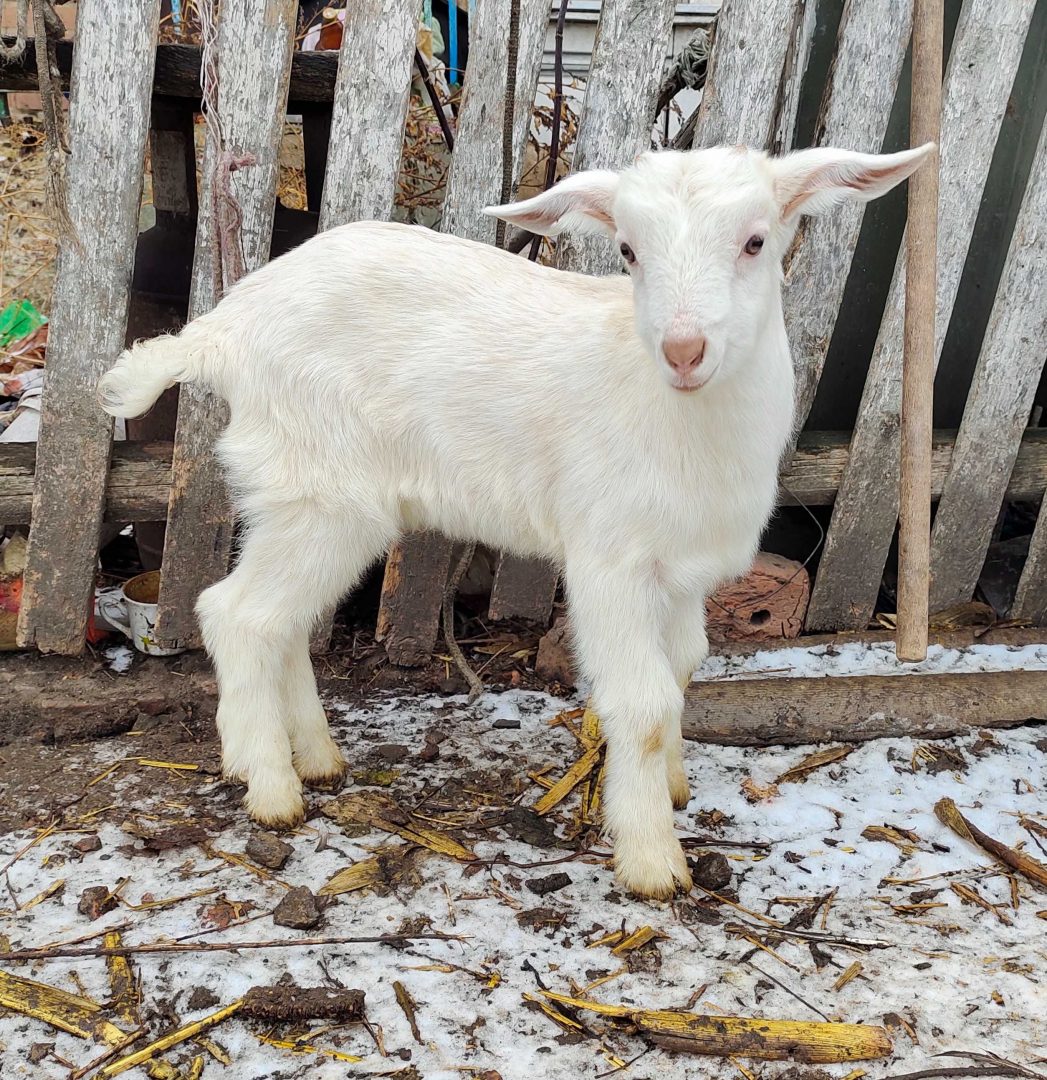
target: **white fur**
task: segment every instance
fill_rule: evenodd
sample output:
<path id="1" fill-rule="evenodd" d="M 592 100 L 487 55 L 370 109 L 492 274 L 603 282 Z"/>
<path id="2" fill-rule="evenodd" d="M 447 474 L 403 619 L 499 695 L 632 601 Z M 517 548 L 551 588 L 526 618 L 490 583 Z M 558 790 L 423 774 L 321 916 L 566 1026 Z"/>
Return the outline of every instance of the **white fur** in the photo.
<path id="1" fill-rule="evenodd" d="M 428 528 L 525 556 L 544 556 L 563 567 L 578 657 L 607 737 L 606 813 L 619 879 L 641 895 L 666 896 L 690 878 L 673 826 L 672 804 L 688 800 L 679 739 L 684 685 L 706 654 L 704 599 L 717 584 L 747 570 L 775 501 L 779 460 L 793 421 L 793 377 L 780 303 L 780 261 L 794 232 L 807 184 L 812 200 L 879 194 L 914 170 L 923 152 L 881 157 L 817 150 L 774 161 L 759 152 L 719 149 L 645 155 L 623 173 L 581 174 L 534 200 L 492 212 L 551 234 L 564 226 L 606 230 L 637 253 L 631 277 L 591 278 L 542 267 L 490 247 L 408 226 L 360 222 L 328 231 L 247 277 L 215 309 L 174 337 L 146 343 L 124 354 L 100 385 L 100 400 L 113 415 L 134 416 L 176 379 L 205 383 L 228 401 L 232 418 L 218 448 L 247 530 L 235 571 L 201 595 L 197 610 L 220 683 L 219 725 L 226 774 L 245 779 L 252 816 L 273 825 L 302 819 L 301 783 L 338 780 L 346 766 L 327 729 L 307 654 L 311 625 L 406 530 Z M 707 340 L 705 359 L 694 373 L 673 372 L 660 352 L 664 340 L 699 335 Z M 894 171 L 871 192 L 864 178 L 885 167 Z M 757 233 L 766 240 L 758 255 L 745 255 L 744 244 Z"/>

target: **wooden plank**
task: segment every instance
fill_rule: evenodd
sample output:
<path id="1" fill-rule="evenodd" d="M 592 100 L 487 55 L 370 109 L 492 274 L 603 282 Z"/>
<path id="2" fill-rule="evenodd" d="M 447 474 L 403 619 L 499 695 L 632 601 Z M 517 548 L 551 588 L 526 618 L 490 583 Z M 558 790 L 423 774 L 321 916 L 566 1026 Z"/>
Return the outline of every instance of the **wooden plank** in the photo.
<path id="1" fill-rule="evenodd" d="M 1031 540 L 1029 550 L 1009 617 L 1027 620 L 1039 626 L 1047 625 L 1047 496 L 1045 496 Z"/>
<path id="2" fill-rule="evenodd" d="M 973 596 L 1029 417 L 1047 353 L 1047 296 L 1042 277 L 1042 227 L 1047 218 L 1047 124 L 1044 125 L 971 385 L 948 474 L 934 522 L 931 545 L 931 612 L 968 600 Z"/>
<path id="3" fill-rule="evenodd" d="M 848 433 L 809 432 L 804 434 L 788 468 L 782 474 L 781 505 L 833 505 L 850 455 Z M 1024 433 L 1008 483 L 1005 496 L 1011 500 L 1036 500 L 1044 485 L 1044 475 L 1047 468 L 1047 429 L 1027 429 Z M 932 496 L 936 498 L 943 492 L 951 465 L 955 436 L 954 432 L 936 431 L 932 445 Z"/>
<path id="4" fill-rule="evenodd" d="M 119 443 L 113 445 L 105 497 L 104 522 L 121 523 L 162 520 L 168 506 L 173 448 L 172 442 Z M 831 506 L 848 458 L 848 432 L 814 432 L 805 434 L 788 470 L 783 473 L 780 505 Z M 35 444 L 0 443 L 0 522 L 12 525 L 30 523 L 34 482 Z M 1042 498 L 1047 487 L 1047 427 L 1024 432 L 1005 495 L 1010 501 L 1035 501 Z M 935 433 L 931 493 L 937 498 L 943 488 L 950 469 L 955 433 L 943 431 Z"/>
<path id="5" fill-rule="evenodd" d="M 859 742 L 882 737 L 940 738 L 984 727 L 1007 727 L 1047 717 L 1047 671 L 1010 671 L 957 674 L 912 674 L 892 676 L 847 676 L 819 678 L 773 678 L 712 682 L 693 682 L 686 691 L 682 727 L 685 738 L 720 745 L 800 745 L 822 742 Z"/>
<path id="6" fill-rule="evenodd" d="M 823 98 L 816 128 L 816 144 L 878 153 L 882 146 L 911 30 L 912 0 L 849 0 L 842 15 L 830 79 Z M 838 205 L 831 214 L 803 218 L 785 265 L 783 308 L 796 376 L 796 431 L 801 430 L 813 405 L 863 221 L 866 204 L 854 201 Z"/>
<path id="7" fill-rule="evenodd" d="M 393 208 L 410 96 L 412 62 L 420 13 L 419 0 L 362 0 L 347 9 L 334 96 L 318 226 L 320 231 L 357 220 L 389 220 Z M 324 652 L 329 644 L 335 611 L 333 607 L 320 618 L 310 644 L 314 652 Z"/>
<path id="8" fill-rule="evenodd" d="M 807 629 L 856 628 L 870 620 L 898 515 L 899 450 L 898 445 L 905 280 L 904 262 L 898 260 L 862 399 L 847 468 L 831 522 L 808 613 Z M 985 4 L 963 6 L 946 75 L 942 121 L 938 277 L 935 357 L 940 354 L 978 211 L 982 192 L 1036 0 L 986 0 Z"/>
<path id="9" fill-rule="evenodd" d="M 790 59 L 800 40 L 795 29 L 804 25 L 807 0 L 767 0 L 759 5 L 739 0 L 725 0 L 717 19 L 716 30 L 694 136 L 694 148 L 724 144 L 742 144 L 766 150 L 780 137 L 784 103 L 795 99 L 790 75 L 796 64 Z"/>
<path id="10" fill-rule="evenodd" d="M 189 104 L 200 102 L 201 51 L 200 46 L 170 43 L 157 46 L 154 76 L 154 92 L 160 96 L 182 99 Z M 292 57 L 289 96 L 292 103 L 330 102 L 334 97 L 339 58 L 332 52 L 296 52 Z M 29 40 L 22 58 L 13 63 L 0 66 L 0 89 L 18 91 L 38 89 L 34 42 Z M 63 89 L 67 89 L 76 43 L 70 39 L 57 44 L 57 57 Z M 4 43 L 13 44 L 13 38 L 5 36 Z"/>
<path id="11" fill-rule="evenodd" d="M 603 168 L 620 169 L 630 164 L 636 155 L 650 148 L 654 111 L 675 5 L 669 0 L 603 0 L 572 163 L 572 171 Z M 597 275 L 622 272 L 622 260 L 615 246 L 602 237 L 562 236 L 558 242 L 558 264 L 561 269 Z"/>
<path id="12" fill-rule="evenodd" d="M 807 69 L 817 23 L 817 0 L 804 0 L 794 8 L 791 36 L 783 66 L 776 102 L 774 125 L 767 148 L 769 152 L 776 155 L 784 153 L 792 148 L 804 77 Z"/>
<path id="13" fill-rule="evenodd" d="M 78 238 L 62 237 L 50 318 L 48 357 L 37 458 L 39 464 L 18 634 L 21 645 L 35 645 L 43 651 L 76 654 L 83 648 L 87 615 L 92 598 L 113 424 L 95 403 L 95 384 L 122 351 L 133 263 L 149 112 L 150 83 L 159 13 L 157 0 L 130 0 L 114 7 L 103 0 L 83 0 L 79 6 L 77 34 L 80 44 L 73 72 L 70 123 L 71 154 L 67 162 L 68 211 Z"/>
<path id="14" fill-rule="evenodd" d="M 623 168 L 640 152 L 649 148 L 654 109 L 674 7 L 663 0 L 605 0 L 601 10 L 572 165 L 574 171 L 597 168 Z M 489 613 L 491 618 L 521 617 L 544 624 L 549 620 L 558 577 L 558 568 L 545 561 L 524 559 L 506 555 L 500 558 L 492 588 Z M 559 268 L 596 275 L 621 271 L 621 261 L 617 252 L 602 238 L 561 236 L 558 246 Z"/>
<path id="15" fill-rule="evenodd" d="M 219 109 L 227 146 L 239 154 L 253 154 L 256 164 L 231 173 L 231 188 L 242 214 L 241 234 L 245 268 L 248 273 L 268 261 L 278 173 L 277 154 L 283 127 L 297 4 L 292 0 L 223 0 L 218 23 L 216 52 L 219 77 Z M 181 388 L 156 635 L 167 644 L 192 647 L 200 643 L 194 608 L 199 593 L 227 572 L 234 523 L 224 480 L 212 449 L 227 420 L 226 404 L 201 386 L 187 384 Z M 219 150 L 209 139 L 204 154 L 196 249 L 189 312 L 190 320 L 208 312 L 218 301 L 211 247 L 215 224 L 210 193 L 219 169 Z"/>
<path id="16" fill-rule="evenodd" d="M 485 0 L 474 17 L 469 59 L 442 213 L 440 230 L 487 244 L 495 242 L 497 222 L 481 213 L 484 207 L 502 202 L 503 149 L 503 125 L 509 57 L 510 0 Z M 452 542 L 441 534 L 427 533 L 407 536 L 390 554 L 383 583 L 377 633 L 393 663 L 408 665 L 424 663 L 433 649 L 439 624 L 441 602 L 450 564 Z M 545 0 L 521 0 L 520 9 L 517 67 L 517 84 L 522 92 L 513 103 L 514 149 L 523 143 L 516 126 L 529 121 L 530 109 L 525 109 L 518 98 L 527 96 L 521 76 L 521 63 L 528 65 L 523 74 L 529 82 L 538 77 L 533 71 L 539 9 L 546 9 Z"/>
<path id="17" fill-rule="evenodd" d="M 549 619 L 559 574 L 556 568 L 542 560 L 524 559 L 504 553 L 499 556 L 495 571 L 488 615 L 490 619 L 521 618 L 545 624 Z M 513 189 L 514 198 L 519 187 L 540 72 L 549 17 L 548 3 L 542 1 L 521 7 L 516 96 L 515 94 Z"/>
<path id="18" fill-rule="evenodd" d="M 393 207 L 411 85 L 411 66 L 420 11 L 418 0 L 359 0 L 348 7 L 335 89 L 327 170 L 320 209 L 320 231 L 356 220 L 388 220 Z"/>

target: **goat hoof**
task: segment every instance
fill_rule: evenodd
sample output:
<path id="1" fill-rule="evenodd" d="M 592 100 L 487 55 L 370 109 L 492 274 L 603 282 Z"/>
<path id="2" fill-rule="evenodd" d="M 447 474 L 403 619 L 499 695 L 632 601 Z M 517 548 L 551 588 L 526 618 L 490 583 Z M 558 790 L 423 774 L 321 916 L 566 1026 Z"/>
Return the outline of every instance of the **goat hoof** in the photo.
<path id="1" fill-rule="evenodd" d="M 641 844 L 619 843 L 615 845 L 615 874 L 618 881 L 630 892 L 640 897 L 658 900 L 668 900 L 678 891 L 688 892 L 691 887 L 691 874 L 681 845 L 674 838 L 666 844 Z"/>
<path id="2" fill-rule="evenodd" d="M 300 779 L 292 771 L 290 780 L 282 776 L 271 781 L 262 780 L 256 777 L 249 785 L 244 800 L 244 805 L 252 819 L 259 824 L 271 829 L 290 829 L 301 825 L 306 818 Z"/>
<path id="3" fill-rule="evenodd" d="M 294 757 L 294 768 L 301 781 L 312 788 L 330 792 L 339 790 L 344 782 L 348 768 L 347 762 L 332 740 L 327 746 L 323 747 L 319 753 L 301 754 Z"/>

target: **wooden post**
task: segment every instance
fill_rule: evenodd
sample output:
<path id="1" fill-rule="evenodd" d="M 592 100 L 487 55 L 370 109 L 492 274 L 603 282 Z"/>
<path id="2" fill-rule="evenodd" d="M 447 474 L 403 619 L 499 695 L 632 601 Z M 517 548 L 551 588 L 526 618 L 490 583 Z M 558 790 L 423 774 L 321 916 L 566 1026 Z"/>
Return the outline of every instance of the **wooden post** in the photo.
<path id="1" fill-rule="evenodd" d="M 218 17 L 217 60 L 220 78 L 219 99 L 225 142 L 235 151 L 252 155 L 256 163 L 231 174 L 230 186 L 242 212 L 241 233 L 246 273 L 268 262 L 278 175 L 278 151 L 284 125 L 296 10 L 293 0 L 226 0 Z M 227 404 L 201 385 L 181 386 L 156 635 L 164 643 L 193 647 L 200 643 L 194 608 L 199 593 L 227 573 L 233 534 L 233 516 L 222 472 L 213 452 L 215 441 L 227 422 Z M 216 226 L 211 194 L 218 173 L 221 148 L 208 141 L 204 154 L 195 256 L 189 306 L 190 320 L 209 312 L 218 301 L 212 257 L 212 240 Z"/>
<path id="2" fill-rule="evenodd" d="M 900 444 L 899 563 L 898 584 L 897 655 L 901 660 L 920 662 L 927 656 L 929 610 L 932 414 L 936 348 L 937 227 L 939 188 L 938 153 L 910 178 L 908 196 L 907 258 Z M 939 141 L 942 97 L 943 0 L 918 0 L 914 3 L 910 146 Z"/>
<path id="3" fill-rule="evenodd" d="M 94 396 L 97 379 L 111 366 L 123 347 L 136 238 L 159 8 L 155 0 L 140 0 L 114 5 L 101 0 L 80 3 L 70 116 L 71 155 L 67 166 L 68 212 L 77 236 L 63 235 L 58 261 L 52 307 L 31 530 L 18 632 L 20 644 L 63 654 L 78 654 L 83 648 L 86 623 L 93 594 L 113 423 L 99 408 Z"/>

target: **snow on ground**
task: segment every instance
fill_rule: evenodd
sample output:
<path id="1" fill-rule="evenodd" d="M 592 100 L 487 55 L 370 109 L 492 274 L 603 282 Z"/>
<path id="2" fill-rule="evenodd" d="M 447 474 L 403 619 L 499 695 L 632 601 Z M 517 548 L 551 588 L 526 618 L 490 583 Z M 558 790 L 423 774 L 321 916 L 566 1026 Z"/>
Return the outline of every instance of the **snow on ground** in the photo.
<path id="1" fill-rule="evenodd" d="M 744 656 L 710 656 L 696 674 L 698 681 L 714 681 L 773 676 L 803 678 L 838 676 L 967 673 L 1047 669 L 1047 645 L 974 644 L 961 647 L 929 646 L 926 660 L 917 664 L 897 660 L 894 643 L 844 642 L 846 643 L 766 649 Z"/>
<path id="2" fill-rule="evenodd" d="M 600 855 L 568 858 L 578 842 L 534 847 L 501 821 L 511 803 L 531 806 L 541 791 L 525 774 L 549 765 L 558 777 L 581 753 L 573 734 L 548 720 L 573 704 L 530 692 L 489 695 L 470 709 L 460 699 L 375 697 L 366 708 L 336 707 L 338 739 L 356 752 L 357 792 L 376 782 L 403 807 L 421 811 L 433 826 L 465 825 L 452 833 L 481 860 L 467 865 L 430 852 L 411 861 L 392 888 L 343 894 L 326 912 L 324 926 L 305 934 L 275 926 L 268 913 L 292 884 L 317 889 L 344 867 L 400 840 L 374 829 L 353 837 L 319 814 L 290 839 L 296 853 L 268 879 L 192 845 L 148 855 L 135 835 L 193 821 L 217 822 L 208 850 L 241 854 L 251 829 L 235 808 L 235 789 L 204 773 L 155 768 L 154 793 L 143 801 L 125 764 L 98 782 L 109 808 L 78 822 L 76 805 L 67 810 L 67 830 L 48 836 L 12 864 L 0 903 L 0 951 L 67 941 L 123 923 L 126 944 L 186 937 L 205 942 L 392 933 L 404 927 L 461 936 L 459 941 L 418 941 L 406 946 L 348 945 L 134 957 L 149 1037 L 208 1014 L 255 986 L 289 975 L 303 987 L 340 983 L 366 991 L 367 1016 L 387 1055 L 363 1026 L 281 1025 L 277 1037 L 312 1029 L 307 1045 L 362 1058 L 355 1064 L 318 1053 L 297 1054 L 261 1042 L 266 1025 L 232 1017 L 209 1034 L 233 1062 L 225 1067 L 197 1042 L 166 1055 L 185 1075 L 194 1056 L 202 1055 L 204 1079 L 395 1076 L 428 1080 L 594 1078 L 627 1060 L 623 1078 L 739 1077 L 738 1065 L 672 1054 L 581 1013 L 596 1037 L 566 1033 L 521 997 L 544 986 L 567 994 L 609 974 L 615 976 L 590 992 L 595 1001 L 745 1016 L 887 1024 L 894 1039 L 894 1058 L 860 1065 L 874 1079 L 926 1067 L 943 1051 L 993 1052 L 1028 1065 L 1047 1054 L 1046 894 L 1019 878 L 1015 911 L 1011 883 L 985 855 L 940 825 L 931 808 L 947 795 L 986 833 L 1045 859 L 1035 827 L 1047 825 L 1045 730 L 1035 726 L 920 744 L 909 739 L 875 740 L 796 782 L 772 783 L 814 749 L 688 747 L 693 802 L 676 816 L 681 835 L 712 840 L 728 860 L 734 880 L 722 890 L 740 909 L 696 891 L 669 906 L 623 896 Z M 105 1049 L 9 1011 L 0 1015 L 0 1076 L 61 1079 Z M 0 967 L 104 1003 L 111 993 L 104 960 L 88 958 Z M 72 792 L 127 755 L 149 753 L 146 740 L 125 737 L 62 750 Z M 661 938 L 627 958 L 588 943 L 620 927 L 653 926 Z M 113 887 L 126 876 L 121 906 L 92 923 L 76 909 L 86 886 Z M 771 936 L 768 918 L 785 922 L 832 889 L 810 928 L 820 941 Z M 861 835 L 869 825 L 908 829 L 909 850 Z M 402 983 L 417 1005 L 418 1043 L 396 999 L 393 981 Z M 571 884 L 542 897 L 527 882 L 563 870 Z M 22 832 L 0 838 L 0 867 L 37 834 Z M 570 830 L 578 800 L 572 796 L 552 816 L 561 838 Z M 71 844 L 95 830 L 102 846 L 75 861 Z M 753 1075 L 772 1080 L 791 1065 L 744 1062 Z M 973 888 L 995 911 L 964 903 L 952 884 Z M 65 891 L 18 912 L 59 877 L 67 880 Z M 205 891 L 210 894 L 150 910 L 140 904 Z M 858 1076 L 853 1064 L 824 1066 L 831 1077 Z M 834 984 L 856 959 L 863 969 L 836 991 Z M 844 944 L 872 939 L 888 946 L 866 952 Z M 36 1065 L 29 1055 L 40 1042 L 55 1045 Z M 825 1075 L 802 1067 L 790 1080 Z"/>

